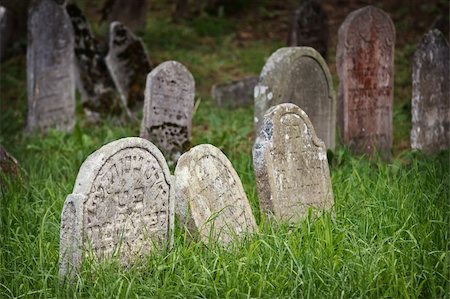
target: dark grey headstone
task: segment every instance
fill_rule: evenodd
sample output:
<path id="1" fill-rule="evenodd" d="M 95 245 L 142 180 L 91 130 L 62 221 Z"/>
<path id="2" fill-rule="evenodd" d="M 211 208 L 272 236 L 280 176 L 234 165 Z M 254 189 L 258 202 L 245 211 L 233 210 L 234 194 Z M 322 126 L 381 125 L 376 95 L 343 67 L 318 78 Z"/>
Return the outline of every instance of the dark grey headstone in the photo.
<path id="1" fill-rule="evenodd" d="M 121 110 L 120 97 L 117 92 L 115 86 L 105 62 L 104 57 L 100 48 L 99 43 L 93 34 L 87 21 L 81 10 L 74 4 L 68 4 L 67 11 L 71 20 L 75 35 L 75 52 L 77 76 L 77 86 L 80 91 L 84 108 L 101 113 L 119 113 Z"/>
<path id="2" fill-rule="evenodd" d="M 294 103 L 307 113 L 311 120 L 317 133 L 318 137 L 324 141 L 328 149 L 334 150 L 335 142 L 336 120 L 336 108 L 335 97 L 330 73 L 327 64 L 317 51 L 309 47 L 288 47 L 279 49 L 269 57 L 262 71 L 257 85 L 254 90 L 255 106 L 255 120 L 256 130 L 257 132 L 262 124 L 263 117 L 268 108 L 286 102 Z"/>
<path id="3" fill-rule="evenodd" d="M 106 57 L 106 63 L 110 71 L 111 75 L 123 101 L 123 105 L 134 111 L 142 109 L 144 98 L 144 93 L 146 77 L 151 70 L 151 66 L 144 44 L 141 39 L 134 35 L 126 26 L 119 22 L 114 22 L 110 24 L 109 43 L 109 51 Z"/>
<path id="4" fill-rule="evenodd" d="M 70 131 L 74 125 L 75 117 L 75 85 L 73 57 L 74 38 L 70 20 L 65 11 L 64 7 L 51 0 L 37 0 L 30 9 L 28 20 L 27 76 L 28 106 L 27 129 L 31 131 L 36 129 L 45 131 L 52 128 L 64 131 Z"/>
<path id="5" fill-rule="evenodd" d="M 225 106 L 233 108 L 242 107 L 252 105 L 254 100 L 253 97 L 254 88 L 258 81 L 258 77 L 247 77 L 243 79 L 221 84 L 217 84 L 213 86 L 211 91 L 211 95 L 215 103 L 219 106 Z"/>
<path id="6" fill-rule="evenodd" d="M 435 29 L 428 32 L 423 38 L 414 54 L 412 79 L 413 83 L 412 100 L 412 117 L 411 148 L 418 149 L 431 153 L 446 149 L 450 147 L 450 91 L 449 86 L 450 82 L 449 73 L 450 62 L 449 51 L 449 44 L 439 30 Z"/>
<path id="7" fill-rule="evenodd" d="M 293 14 L 290 27 L 287 45 L 292 47 L 297 46 L 305 46 L 312 47 L 321 54 L 324 59 L 327 59 L 328 39 L 328 19 L 327 15 L 319 3 L 315 0 L 303 0 L 301 3 L 299 8 Z"/>

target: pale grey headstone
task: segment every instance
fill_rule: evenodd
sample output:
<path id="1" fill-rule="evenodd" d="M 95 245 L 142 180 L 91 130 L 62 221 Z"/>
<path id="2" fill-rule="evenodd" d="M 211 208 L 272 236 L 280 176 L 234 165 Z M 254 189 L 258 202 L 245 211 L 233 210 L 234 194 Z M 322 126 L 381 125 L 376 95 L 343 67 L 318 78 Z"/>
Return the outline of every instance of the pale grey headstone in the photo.
<path id="1" fill-rule="evenodd" d="M 141 138 L 132 137 L 121 139 L 107 144 L 89 156 L 82 165 L 79 171 L 72 194 L 67 197 L 61 217 L 60 264 L 60 276 L 72 275 L 79 269 L 83 256 L 91 251 L 97 259 L 101 260 L 116 255 L 123 265 L 128 265 L 152 251 L 173 244 L 173 218 L 174 208 L 172 179 L 166 162 L 161 152 L 150 142 Z"/>
<path id="2" fill-rule="evenodd" d="M 337 69 L 340 80 L 338 106 L 338 120 L 342 141 L 350 147 L 353 152 L 372 155 L 379 150 L 383 158 L 390 159 L 392 144 L 392 111 L 393 99 L 395 28 L 389 16 L 381 10 L 371 5 L 357 10 L 348 15 L 339 30 L 336 59 Z"/>
<path id="3" fill-rule="evenodd" d="M 318 137 L 324 141 L 328 149 L 334 150 L 335 144 L 336 118 L 336 104 L 332 81 L 330 73 L 326 63 L 317 51 L 309 47 L 289 47 L 279 49 L 270 56 L 265 65 L 260 75 L 259 81 L 254 90 L 255 106 L 255 123 L 257 132 L 262 124 L 264 114 L 268 108 L 279 104 L 288 102 L 293 103 L 302 108 L 309 116 L 317 132 Z"/>
<path id="4" fill-rule="evenodd" d="M 411 147 L 414 149 L 420 149 L 426 152 L 431 153 L 450 148 L 450 91 L 449 86 L 450 82 L 449 73 L 450 63 L 449 50 L 449 44 L 439 30 L 435 29 L 430 31 L 424 36 L 417 49 L 414 55 L 412 72 L 412 118 Z"/>
<path id="5" fill-rule="evenodd" d="M 246 195 L 239 177 L 227 157 L 217 148 L 208 144 L 203 144 L 195 147 L 182 155 L 178 161 L 175 171 L 175 183 L 176 213 L 180 220 L 194 235 L 198 234 L 203 242 L 207 243 L 211 241 L 226 244 L 239 239 L 250 233 L 257 231 L 257 226 Z"/>
<path id="6" fill-rule="evenodd" d="M 175 61 L 168 61 L 159 65 L 147 76 L 143 117 L 140 133 L 141 137 L 150 140 L 158 146 L 169 160 L 176 161 L 189 144 L 191 135 L 195 90 L 195 82 L 193 77 L 187 68 L 180 63 Z"/>
<path id="7" fill-rule="evenodd" d="M 106 63 L 116 86 L 121 96 L 123 106 L 128 108 L 133 111 L 142 110 L 144 99 L 144 95 L 146 76 L 151 70 L 151 65 L 146 52 L 145 46 L 141 39 L 132 33 L 126 26 L 119 22 L 113 22 L 110 24 L 109 41 L 109 51 L 106 57 Z"/>
<path id="8" fill-rule="evenodd" d="M 258 81 L 258 77 L 250 76 L 252 77 L 247 77 L 240 80 L 236 80 L 226 83 L 213 85 L 211 91 L 211 95 L 216 105 L 221 106 L 226 106 L 232 108 L 243 107 L 247 106 L 252 105 L 254 100 L 253 97 L 254 88 Z"/>
<path id="9" fill-rule="evenodd" d="M 110 74 L 98 41 L 92 32 L 88 22 L 80 9 L 73 3 L 67 4 L 67 13 L 69 14 L 74 31 L 75 37 L 75 46 L 76 76 L 77 86 L 80 92 L 84 108 L 102 114 L 117 114 L 122 111 L 121 100 Z"/>
<path id="10" fill-rule="evenodd" d="M 37 130 L 46 131 L 53 128 L 63 131 L 71 131 L 75 121 L 75 93 L 74 60 L 73 52 L 74 40 L 72 28 L 64 7 L 51 0 L 38 0 L 30 7 L 28 21 L 27 69 L 28 114 L 27 119 L 27 127 L 28 131 Z"/>
<path id="11" fill-rule="evenodd" d="M 313 126 L 305 112 L 295 105 L 290 103 L 283 103 L 269 109 L 265 115 L 262 126 L 257 133 L 257 137 L 253 149 L 253 162 L 260 207 L 262 211 L 278 220 L 294 223 L 306 217 L 309 207 L 319 213 L 323 210 L 329 210 L 333 204 L 333 195 L 325 144 L 316 136 Z"/>

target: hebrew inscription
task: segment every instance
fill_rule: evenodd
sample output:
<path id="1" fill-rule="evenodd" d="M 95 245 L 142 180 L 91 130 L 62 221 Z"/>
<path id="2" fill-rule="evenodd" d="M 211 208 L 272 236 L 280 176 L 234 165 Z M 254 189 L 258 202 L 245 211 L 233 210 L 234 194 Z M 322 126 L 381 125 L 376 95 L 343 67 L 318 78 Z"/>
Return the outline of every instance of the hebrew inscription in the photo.
<path id="1" fill-rule="evenodd" d="M 246 234 L 256 231 L 257 227 L 249 204 L 240 179 L 229 161 L 220 150 L 211 145 L 204 144 L 195 147 L 180 157 L 175 171 L 177 207 L 176 211 L 181 220 L 191 231 L 200 233 L 201 239 L 206 243 L 212 240 L 226 244 Z"/>
<path id="2" fill-rule="evenodd" d="M 329 210 L 333 204 L 333 197 L 325 146 L 323 142 L 316 137 L 313 127 L 306 113 L 294 104 L 286 103 L 270 108 L 266 113 L 263 125 L 257 136 L 253 150 L 253 159 L 259 200 L 261 209 L 267 214 L 284 221 L 295 222 L 305 217 L 310 207 L 316 210 Z"/>
<path id="3" fill-rule="evenodd" d="M 131 264 L 138 258 L 170 242 L 173 223 L 173 203 L 171 197 L 171 180 L 168 168 L 162 155 L 156 147 L 146 140 L 139 138 L 125 138 L 106 145 L 90 156 L 81 167 L 73 192 L 66 201 L 66 205 L 71 205 L 76 208 L 69 207 L 65 208 L 62 215 L 61 242 L 61 254 L 74 247 L 72 242 L 62 241 L 82 239 L 81 250 L 85 252 L 92 251 L 97 259 L 102 259 L 117 256 L 123 264 Z M 67 263 L 73 265 L 74 255 L 81 254 L 76 250 L 62 259 L 63 275 L 67 270 Z M 74 213 L 81 215 L 76 223 Z M 74 234 L 77 230 L 82 231 L 77 238 Z M 79 196 L 74 200 L 74 196 Z"/>
<path id="4" fill-rule="evenodd" d="M 379 9 L 372 6 L 368 6 L 353 12 L 349 15 L 339 29 L 339 41 L 337 49 L 337 69 L 340 80 L 339 95 L 339 124 L 343 141 L 356 153 L 372 154 L 376 151 L 380 151 L 383 158 L 390 158 L 392 143 L 392 118 L 395 28 L 389 16 Z"/>
<path id="5" fill-rule="evenodd" d="M 195 91 L 195 83 L 191 73 L 180 63 L 175 61 L 168 61 L 161 64 L 152 71 L 147 77 L 145 94 L 144 111 L 140 134 L 141 137 L 148 139 L 155 143 L 169 159 L 176 161 L 189 144 L 191 133 Z"/>
<path id="6" fill-rule="evenodd" d="M 449 49 L 449 45 L 442 33 L 436 29 L 427 33 L 419 44 L 414 56 L 413 65 L 413 73 L 412 118 L 411 147 L 415 149 L 420 149 L 426 152 L 432 153 L 449 148 L 450 144 L 450 91 L 449 86 L 450 82 L 449 73 L 450 66 Z"/>

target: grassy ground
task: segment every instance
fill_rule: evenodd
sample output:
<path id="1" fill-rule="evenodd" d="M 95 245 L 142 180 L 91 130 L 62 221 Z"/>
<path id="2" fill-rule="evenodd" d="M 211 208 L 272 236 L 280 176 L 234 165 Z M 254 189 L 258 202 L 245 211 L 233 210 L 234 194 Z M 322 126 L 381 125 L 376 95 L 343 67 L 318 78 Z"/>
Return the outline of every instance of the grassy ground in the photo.
<path id="1" fill-rule="evenodd" d="M 309 218 L 292 228 L 268 222 L 259 214 L 251 157 L 253 128 L 251 107 L 232 110 L 214 107 L 209 98 L 209 89 L 212 83 L 259 73 L 267 56 L 283 44 L 284 35 L 273 40 L 254 38 L 241 42 L 234 19 L 204 16 L 175 25 L 171 23 L 165 6 L 155 1 L 156 16 L 148 21 L 146 29 L 141 33 L 156 64 L 168 59 L 178 60 L 187 65 L 196 79 L 198 108 L 194 117 L 193 144 L 210 143 L 222 149 L 232 162 L 241 178 L 260 227 L 260 233 L 227 251 L 217 247 L 189 241 L 182 230 L 176 230 L 174 249 L 169 252 L 156 253 L 131 269 L 122 268 L 112 261 L 101 263 L 87 260 L 79 277 L 71 284 L 61 283 L 57 278 L 60 215 L 65 197 L 71 192 L 79 167 L 89 154 L 104 144 L 118 138 L 138 135 L 139 123 L 120 124 L 114 119 L 105 119 L 98 125 L 88 125 L 79 112 L 77 124 L 72 135 L 54 132 L 44 136 L 35 135 L 27 136 L 21 133 L 26 113 L 25 59 L 19 56 L 1 65 L 0 80 L 0 141 L 20 162 L 23 169 L 22 179 L 7 180 L 0 193 L 0 298 L 25 297 L 133 298 L 138 297 L 287 297 L 346 298 L 353 297 L 450 298 L 449 257 L 450 188 L 449 151 L 430 156 L 408 150 L 410 121 L 408 56 L 414 48 L 409 44 L 399 47 L 397 54 L 396 105 L 394 112 L 395 140 L 395 159 L 389 164 L 353 156 L 341 147 L 334 153 L 330 161 L 335 203 L 334 211 L 318 219 Z M 272 16 L 262 9 L 257 12 L 271 20 Z"/>

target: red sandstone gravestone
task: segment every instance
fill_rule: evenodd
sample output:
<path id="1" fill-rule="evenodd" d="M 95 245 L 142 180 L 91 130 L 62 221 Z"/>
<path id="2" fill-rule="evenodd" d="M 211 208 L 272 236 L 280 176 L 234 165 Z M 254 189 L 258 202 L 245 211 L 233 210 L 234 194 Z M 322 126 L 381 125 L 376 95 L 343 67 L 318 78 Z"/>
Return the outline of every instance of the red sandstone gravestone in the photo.
<path id="1" fill-rule="evenodd" d="M 392 115 L 393 93 L 394 65 L 395 29 L 389 16 L 381 10 L 372 6 L 367 6 L 349 14 L 339 29 L 336 63 L 340 80 L 338 104 L 338 115 L 342 141 L 349 146 L 356 153 L 372 154 L 376 151 L 380 151 L 382 157 L 389 158 L 391 154 L 392 140 Z"/>

